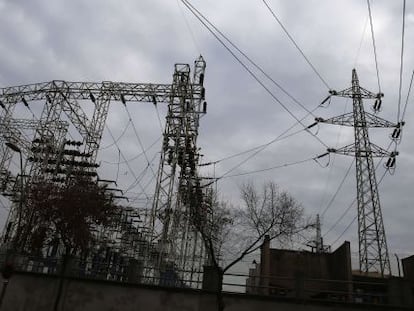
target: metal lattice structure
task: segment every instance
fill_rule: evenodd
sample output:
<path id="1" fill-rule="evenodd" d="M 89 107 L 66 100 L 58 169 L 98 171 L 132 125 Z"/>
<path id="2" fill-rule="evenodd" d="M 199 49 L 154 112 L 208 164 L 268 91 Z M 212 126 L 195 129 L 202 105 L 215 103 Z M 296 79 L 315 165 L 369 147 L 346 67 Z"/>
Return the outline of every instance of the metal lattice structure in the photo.
<path id="1" fill-rule="evenodd" d="M 203 198 L 202 180 L 197 173 L 199 158 L 197 143 L 200 117 L 206 112 L 204 81 L 205 62 L 201 56 L 195 62 L 193 74 L 188 64 L 176 64 L 172 84 L 129 83 L 117 82 L 78 82 L 56 81 L 4 88 L 0 89 L 0 174 L 0 189 L 2 194 L 11 196 L 13 202 L 4 235 L 8 240 L 19 232 L 16 227 L 18 217 L 29 217 L 24 211 L 24 191 L 28 191 L 31 184 L 45 180 L 63 184 L 74 169 L 83 171 L 85 175 L 91 176 L 99 183 L 96 160 L 110 104 L 124 104 L 137 102 L 168 103 L 168 111 L 154 198 L 152 209 L 138 212 L 136 208 L 125 208 L 113 217 L 113 226 L 106 230 L 96 229 L 98 237 L 124 256 L 140 260 L 146 265 L 162 267 L 168 264 L 181 270 L 200 268 L 205 261 L 203 245 L 191 224 L 190 209 L 195 204 L 202 204 Z M 15 108 L 21 104 L 29 108 L 38 105 L 42 107 L 41 116 L 36 120 L 23 120 L 14 117 Z M 15 175 L 8 170 L 13 153 L 9 148 L 5 147 L 5 143 L 11 143 L 19 150 L 24 162 L 21 174 Z M 93 113 L 88 115 L 82 107 L 85 100 L 94 106 Z M 74 130 L 80 139 L 74 140 L 70 137 Z"/>
<path id="2" fill-rule="evenodd" d="M 151 226 L 153 230 L 160 233 L 160 249 L 159 266 L 168 263 L 175 263 L 185 270 L 191 272 L 194 268 L 194 264 L 202 265 L 204 257 L 203 245 L 198 233 L 192 228 L 190 215 L 192 206 L 202 203 L 202 191 L 197 171 L 199 160 L 197 141 L 200 116 L 206 112 L 205 91 L 203 85 L 204 73 L 206 65 L 201 56 L 195 63 L 193 75 L 191 77 L 190 66 L 185 64 L 176 64 L 175 69 L 168 112 L 158 173 L 158 177 L 153 205 Z"/>
<path id="3" fill-rule="evenodd" d="M 381 104 L 382 93 L 375 94 L 365 89 L 360 86 L 356 70 L 352 70 L 352 86 L 342 91 L 330 91 L 331 96 L 338 96 L 352 99 L 353 103 L 353 112 L 328 119 L 317 118 L 316 121 L 331 124 L 350 126 L 354 128 L 354 143 L 338 149 L 328 149 L 328 152 L 332 152 L 344 155 L 353 155 L 356 159 L 357 202 L 358 218 L 359 258 L 359 267 L 362 272 L 376 272 L 381 274 L 382 276 L 391 274 L 390 264 L 385 232 L 381 210 L 380 201 L 373 157 L 390 157 L 387 163 L 387 167 L 390 168 L 394 165 L 395 161 L 396 152 L 389 152 L 369 141 L 368 128 L 382 128 L 393 127 L 398 128 L 398 125 L 380 118 L 373 114 L 368 113 L 364 111 L 363 100 L 375 99 L 374 110 L 378 111 Z"/>

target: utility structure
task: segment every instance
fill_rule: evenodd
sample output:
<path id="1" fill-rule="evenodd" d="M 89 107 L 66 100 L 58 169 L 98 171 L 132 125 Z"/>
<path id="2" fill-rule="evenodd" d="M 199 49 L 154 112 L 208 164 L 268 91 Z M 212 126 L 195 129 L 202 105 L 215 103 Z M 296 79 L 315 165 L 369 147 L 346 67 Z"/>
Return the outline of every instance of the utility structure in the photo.
<path id="1" fill-rule="evenodd" d="M 158 252 L 158 264 L 163 265 L 167 262 L 176 266 L 180 269 L 186 269 L 196 261 L 199 269 L 204 262 L 202 244 L 191 224 L 190 209 L 195 204 L 202 204 L 203 198 L 202 180 L 197 172 L 200 157 L 197 142 L 200 117 L 206 113 L 205 90 L 203 83 L 206 64 L 201 55 L 195 62 L 193 74 L 188 64 L 176 64 L 172 84 L 164 84 L 111 82 L 81 82 L 55 81 L 4 88 L 0 89 L 0 189 L 2 194 L 11 196 L 16 201 L 25 196 L 19 195 L 20 188 L 27 192 L 31 185 L 42 180 L 64 183 L 74 167 L 98 181 L 96 160 L 110 104 L 126 105 L 130 103 L 145 102 L 154 104 L 163 103 L 168 104 L 168 110 L 153 204 L 147 218 L 142 221 L 141 239 L 157 247 L 148 247 L 148 259 Z M 14 175 L 9 169 L 12 153 L 5 145 L 8 142 L 13 143 L 23 153 L 25 175 L 23 187 L 17 187 L 19 177 Z M 40 117 L 28 120 L 15 118 L 15 108 L 19 105 L 23 105 L 33 113 L 30 107 L 41 106 Z M 13 203 L 6 226 L 7 238 L 17 234 L 16 218 L 22 211 Z M 93 105 L 92 113 L 87 114 L 83 108 L 85 104 Z M 28 217 L 23 210 L 23 217 Z"/>
<path id="2" fill-rule="evenodd" d="M 199 234 L 192 225 L 191 212 L 198 205 L 203 204 L 203 191 L 200 178 L 197 171 L 200 158 L 197 142 L 200 117 L 206 113 L 207 105 L 205 101 L 204 75 L 206 64 L 202 57 L 195 61 L 193 75 L 188 64 L 176 64 L 174 73 L 170 99 L 163 138 L 163 142 L 152 211 L 151 227 L 153 231 L 160 231 L 161 235 L 159 242 L 159 254 L 158 263 L 159 267 L 173 263 L 191 273 L 186 278 L 193 279 L 194 264 L 200 268 L 204 263 L 205 251 Z"/>
<path id="3" fill-rule="evenodd" d="M 372 272 L 380 273 L 382 276 L 391 274 L 390 264 L 385 232 L 381 210 L 380 201 L 373 157 L 389 157 L 386 166 L 389 168 L 393 168 L 395 164 L 395 157 L 399 154 L 395 151 L 389 152 L 369 141 L 368 128 L 394 128 L 398 129 L 401 125 L 390 122 L 379 117 L 364 110 L 363 100 L 371 99 L 375 100 L 373 108 L 376 114 L 381 108 L 381 103 L 382 93 L 373 93 L 365 89 L 360 86 L 356 70 L 352 70 L 352 86 L 342 91 L 335 91 L 331 90 L 329 96 L 323 101 L 326 102 L 332 96 L 351 98 L 353 102 L 353 111 L 339 116 L 328 119 L 316 118 L 316 122 L 354 127 L 354 143 L 338 149 L 329 148 L 326 154 L 331 153 L 354 156 L 356 161 L 357 202 L 359 249 L 359 265 L 360 271 L 365 273 Z M 393 140 L 399 138 L 392 135 Z"/>

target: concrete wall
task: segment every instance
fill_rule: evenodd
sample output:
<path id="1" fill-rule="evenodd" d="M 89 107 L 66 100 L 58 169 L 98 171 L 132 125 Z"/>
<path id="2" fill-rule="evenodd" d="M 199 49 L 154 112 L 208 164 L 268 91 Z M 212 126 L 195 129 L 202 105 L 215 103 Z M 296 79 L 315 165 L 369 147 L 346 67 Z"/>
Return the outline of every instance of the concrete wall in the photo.
<path id="1" fill-rule="evenodd" d="M 64 283 L 61 302 L 59 310 L 64 311 L 74 310 L 79 311 L 135 311 L 139 310 L 152 311 L 216 311 L 215 300 L 215 295 L 211 293 L 197 290 L 166 288 L 102 281 L 96 281 L 76 279 L 66 279 Z M 60 279 L 51 276 L 36 274 L 25 273 L 12 275 L 3 300 L 2 311 L 52 311 Z M 268 311 L 280 310 L 293 311 L 312 311 L 373 310 L 404 310 L 404 308 L 397 308 L 341 304 L 308 302 L 292 299 L 277 299 L 270 297 L 263 297 L 235 294 L 225 294 L 226 311 L 251 311 L 255 310 Z"/>

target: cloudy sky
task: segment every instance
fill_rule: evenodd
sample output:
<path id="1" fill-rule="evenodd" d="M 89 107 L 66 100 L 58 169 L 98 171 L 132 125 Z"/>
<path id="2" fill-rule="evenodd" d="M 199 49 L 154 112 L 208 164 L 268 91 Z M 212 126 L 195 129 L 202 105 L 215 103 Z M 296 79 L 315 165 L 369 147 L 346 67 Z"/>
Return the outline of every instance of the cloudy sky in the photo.
<path id="1" fill-rule="evenodd" d="M 273 98 L 194 16 L 179 0 L 94 0 L 88 1 L 0 0 L 0 87 L 26 84 L 53 80 L 84 81 L 117 81 L 143 83 L 171 83 L 175 63 L 192 63 L 201 53 L 207 62 L 205 81 L 208 113 L 201 121 L 199 142 L 205 162 L 218 161 L 217 165 L 204 168 L 203 174 L 219 177 L 231 170 L 217 185 L 223 199 L 238 203 L 238 186 L 247 181 L 261 182 L 273 180 L 297 198 L 311 217 L 321 212 L 326 242 L 336 248 L 345 240 L 351 241 L 353 250 L 357 250 L 357 221 L 341 236 L 357 214 L 355 205 L 333 226 L 352 202 L 356 194 L 355 171 L 354 165 L 336 197 L 332 199 L 352 162 L 352 157 L 339 156 L 323 157 L 319 163 L 309 159 L 325 152 L 326 148 L 321 142 L 331 147 L 338 147 L 352 143 L 353 133 L 349 128 L 327 125 L 312 128 L 313 136 L 294 120 L 307 116 L 302 122 L 306 126 L 313 123 L 313 117 L 306 110 L 314 110 L 327 95 L 329 89 L 341 90 L 350 86 L 352 68 L 357 69 L 362 86 L 376 93 L 378 88 L 367 5 L 365 0 L 267 0 L 269 5 L 325 82 L 320 79 L 292 43 L 261 0 L 190 0 L 192 4 L 304 107 L 298 105 L 254 68 L 249 67 L 273 95 Z M 116 180 L 122 189 L 130 188 L 127 197 L 136 198 L 134 204 L 144 204 L 141 186 L 133 183 L 150 161 L 152 170 L 146 169 L 142 183 L 149 197 L 153 191 L 153 175 L 158 165 L 161 131 L 158 116 L 164 121 L 167 106 L 160 104 L 156 108 L 150 103 L 128 104 L 128 110 L 115 102 L 111 107 L 98 160 L 101 164 L 100 173 L 103 178 Z M 414 108 L 409 100 L 395 173 L 386 175 L 379 187 L 382 209 L 390 253 L 404 257 L 414 253 L 412 222 L 414 218 L 411 196 L 413 181 L 414 145 L 412 141 Z M 397 118 L 402 22 L 402 1 L 376 0 L 371 3 L 381 88 L 385 95 L 380 116 L 396 123 Z M 414 61 L 413 56 L 414 6 L 410 1 L 406 8 L 405 47 L 401 105 L 405 104 Z M 351 101 L 333 99 L 328 107 L 315 109 L 314 115 L 326 118 L 352 111 Z M 254 152 L 247 153 L 237 157 L 226 158 L 273 140 L 294 125 L 285 138 L 272 144 L 246 161 Z M 389 145 L 391 129 L 379 129 L 370 131 L 373 142 L 385 148 Z M 32 110 L 36 115 L 40 108 L 33 105 L 30 112 L 22 108 L 20 117 L 30 117 Z M 137 135 L 147 149 L 145 156 L 136 157 L 142 152 Z M 283 167 L 252 174 L 250 172 L 279 166 Z M 384 174 L 382 163 L 377 170 L 378 179 Z M 372 102 L 366 102 L 366 110 L 371 112 Z M 283 166 L 303 160 L 309 160 L 300 164 Z"/>

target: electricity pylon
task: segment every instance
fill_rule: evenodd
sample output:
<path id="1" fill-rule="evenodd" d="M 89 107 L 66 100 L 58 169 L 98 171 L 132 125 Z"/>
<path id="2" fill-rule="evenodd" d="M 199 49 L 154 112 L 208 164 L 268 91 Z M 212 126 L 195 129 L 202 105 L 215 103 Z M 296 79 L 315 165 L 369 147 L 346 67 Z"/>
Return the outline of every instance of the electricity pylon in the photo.
<path id="1" fill-rule="evenodd" d="M 371 272 L 375 272 L 379 273 L 383 276 L 391 273 L 389 257 L 381 209 L 373 157 L 389 157 L 386 167 L 390 168 L 394 166 L 397 152 L 389 152 L 370 142 L 368 132 L 368 128 L 388 128 L 392 127 L 399 128 L 399 125 L 380 118 L 374 114 L 369 113 L 364 111 L 363 99 L 375 99 L 374 108 L 375 112 L 379 111 L 381 104 L 382 93 L 375 94 L 365 89 L 360 86 L 356 70 L 352 70 L 352 86 L 342 91 L 330 91 L 330 95 L 327 99 L 333 96 L 349 98 L 353 99 L 353 112 L 328 119 L 316 118 L 316 121 L 326 123 L 354 127 L 354 143 L 338 149 L 329 148 L 328 152 L 354 156 L 356 160 L 357 199 L 358 217 L 359 257 L 359 265 L 360 271 L 366 273 Z"/>

